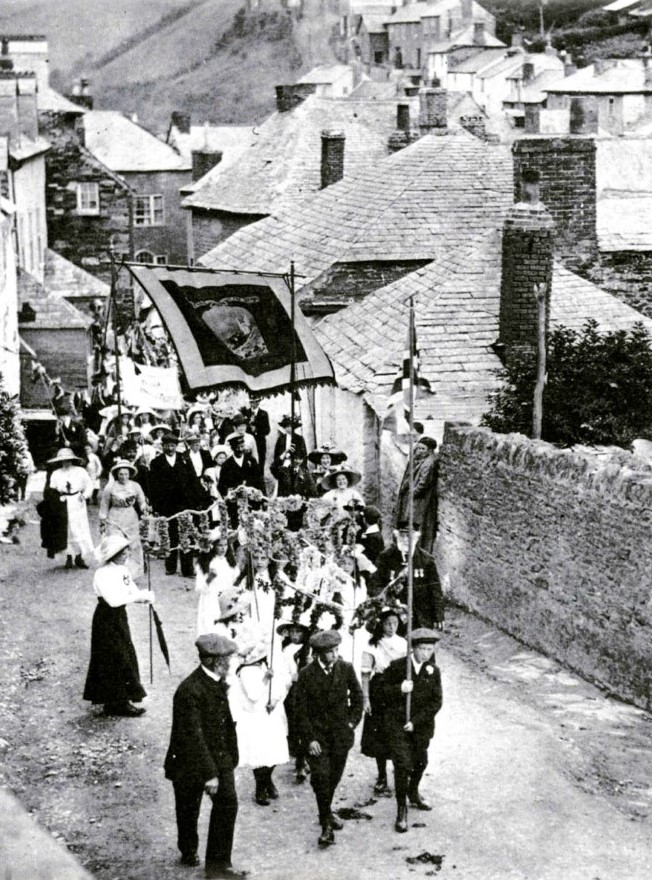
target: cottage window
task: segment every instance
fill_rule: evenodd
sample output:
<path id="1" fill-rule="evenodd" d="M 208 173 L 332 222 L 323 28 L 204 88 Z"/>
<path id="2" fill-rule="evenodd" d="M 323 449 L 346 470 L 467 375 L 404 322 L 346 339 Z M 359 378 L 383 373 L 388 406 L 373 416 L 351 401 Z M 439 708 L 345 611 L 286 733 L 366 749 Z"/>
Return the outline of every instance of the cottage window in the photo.
<path id="1" fill-rule="evenodd" d="M 160 226 L 164 224 L 164 204 L 162 195 L 149 195 L 147 196 L 136 196 L 134 200 L 134 226 Z"/>
<path id="2" fill-rule="evenodd" d="M 167 265 L 167 254 L 155 254 L 148 250 L 139 250 L 135 255 L 135 262 L 146 264 Z"/>
<path id="3" fill-rule="evenodd" d="M 100 214 L 100 208 L 99 185 L 97 182 L 80 182 L 76 184 L 77 200 L 77 212 L 79 215 L 96 216 Z"/>

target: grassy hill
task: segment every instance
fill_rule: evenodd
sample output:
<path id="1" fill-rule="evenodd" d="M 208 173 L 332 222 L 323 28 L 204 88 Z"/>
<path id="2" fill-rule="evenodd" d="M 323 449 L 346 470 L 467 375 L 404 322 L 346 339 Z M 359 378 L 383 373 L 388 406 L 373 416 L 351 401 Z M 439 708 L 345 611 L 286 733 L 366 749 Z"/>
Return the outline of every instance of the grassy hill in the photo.
<path id="1" fill-rule="evenodd" d="M 246 12 L 247 0 L 110 0 L 0 0 L 0 28 L 6 33 L 47 33 L 55 86 L 63 90 L 71 85 L 74 76 L 87 75 L 91 80 L 97 108 L 136 112 L 141 122 L 156 132 L 165 132 L 172 109 L 190 110 L 195 120 L 228 123 L 259 122 L 275 108 L 274 84 L 293 81 L 315 64 L 335 61 L 331 40 L 337 21 L 338 0 L 305 0 L 302 18 L 290 17 L 278 0 L 261 0 L 257 12 Z"/>

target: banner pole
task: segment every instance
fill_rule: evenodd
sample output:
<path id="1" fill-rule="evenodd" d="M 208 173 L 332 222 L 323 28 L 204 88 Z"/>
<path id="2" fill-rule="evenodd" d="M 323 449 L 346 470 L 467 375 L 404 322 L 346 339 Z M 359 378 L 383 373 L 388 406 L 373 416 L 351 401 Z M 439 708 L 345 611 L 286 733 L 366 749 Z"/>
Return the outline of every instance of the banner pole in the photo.
<path id="1" fill-rule="evenodd" d="M 115 373 L 116 382 L 118 424 L 121 424 L 122 409 L 120 371 L 117 320 L 117 304 L 116 300 L 117 274 L 115 264 L 115 257 L 113 243 L 111 243 L 110 248 L 111 270 L 111 276 L 110 303 L 114 341 Z"/>
<path id="2" fill-rule="evenodd" d="M 407 681 L 412 681 L 412 661 L 411 654 L 412 648 L 413 586 L 414 576 L 413 553 L 414 511 L 414 463 L 413 459 L 414 443 L 413 433 L 414 429 L 414 318 L 413 298 L 411 296 L 409 314 L 409 371 L 410 369 L 408 395 L 409 407 L 409 486 L 408 509 L 408 606 L 407 639 L 408 646 L 406 677 Z M 407 693 L 406 698 L 406 722 L 409 723 L 411 719 L 411 693 Z"/>
<path id="3" fill-rule="evenodd" d="M 290 445 L 294 450 L 295 395 L 296 375 L 296 342 L 295 319 L 296 302 L 295 279 L 295 263 L 291 260 L 290 265 L 289 283 L 291 302 L 291 354 L 290 377 L 290 393 L 291 397 L 290 410 Z M 290 490 L 293 495 L 295 491 L 295 473 L 294 464 L 295 460 L 293 451 L 290 461 Z"/>

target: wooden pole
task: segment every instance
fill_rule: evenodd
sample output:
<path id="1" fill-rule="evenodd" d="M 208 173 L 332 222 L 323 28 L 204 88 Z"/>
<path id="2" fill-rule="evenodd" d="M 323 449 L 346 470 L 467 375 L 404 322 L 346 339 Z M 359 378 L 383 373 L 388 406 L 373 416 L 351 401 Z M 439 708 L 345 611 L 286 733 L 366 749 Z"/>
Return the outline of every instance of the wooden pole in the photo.
<path id="1" fill-rule="evenodd" d="M 117 319 L 117 299 L 116 295 L 117 285 L 117 273 L 115 263 L 115 257 L 113 243 L 110 247 L 111 269 L 111 279 L 110 302 L 114 340 L 115 373 L 116 383 L 118 424 L 121 425 L 122 408 L 119 353 Z"/>
<path id="2" fill-rule="evenodd" d="M 290 377 L 290 393 L 291 397 L 290 408 L 290 447 L 294 447 L 295 392 L 296 382 L 296 351 L 295 328 L 296 295 L 295 286 L 295 265 L 293 260 L 290 264 L 289 282 L 291 301 L 291 354 Z M 294 451 L 290 460 L 290 486 L 291 494 L 294 494 L 295 488 Z"/>
<path id="3" fill-rule="evenodd" d="M 532 435 L 533 439 L 541 439 L 542 431 L 543 407 L 543 395 L 546 378 L 546 322 L 547 300 L 547 283 L 534 284 L 534 294 L 537 300 L 538 309 L 537 320 L 537 375 L 533 399 L 533 428 Z"/>
<path id="4" fill-rule="evenodd" d="M 270 650 L 270 660 L 269 669 L 273 676 L 274 649 L 275 645 L 276 599 L 274 602 L 272 614 L 272 626 Z M 271 713 L 272 709 L 272 693 L 273 677 L 270 677 L 268 688 L 268 699 L 266 708 L 268 713 Z"/>
<path id="5" fill-rule="evenodd" d="M 153 619 L 152 607 L 151 602 L 148 605 L 149 629 L 149 653 L 150 675 L 150 684 L 153 684 L 153 631 L 152 633 Z M 151 592 L 151 573 L 150 554 L 147 552 L 145 556 L 147 568 L 148 584 L 148 588 Z"/>
<path id="6" fill-rule="evenodd" d="M 407 634 L 407 646 L 406 681 L 412 681 L 412 661 L 411 657 L 412 641 L 413 593 L 414 570 L 412 549 L 414 525 L 414 462 L 413 458 L 414 446 L 414 365 L 413 356 L 415 332 L 413 298 L 410 298 L 409 321 L 409 387 L 408 391 L 409 415 L 409 460 L 408 464 L 409 484 L 408 513 L 408 607 Z M 407 693 L 406 698 L 406 722 L 409 723 L 411 719 L 411 693 Z"/>

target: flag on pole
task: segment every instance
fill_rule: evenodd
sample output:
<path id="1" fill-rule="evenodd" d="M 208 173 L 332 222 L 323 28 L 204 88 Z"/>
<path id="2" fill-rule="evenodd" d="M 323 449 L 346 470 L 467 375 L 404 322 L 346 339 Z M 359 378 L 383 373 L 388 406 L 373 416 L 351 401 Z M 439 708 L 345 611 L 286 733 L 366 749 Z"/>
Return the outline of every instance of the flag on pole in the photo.
<path id="1" fill-rule="evenodd" d="M 411 419 L 410 378 L 412 377 L 414 399 L 416 400 L 420 391 L 431 392 L 430 383 L 424 377 L 420 376 L 419 363 L 419 352 L 416 334 L 413 303 L 410 299 L 409 326 L 402 361 L 392 387 L 386 414 L 383 420 L 383 428 L 391 430 L 398 435 L 409 435 Z"/>

